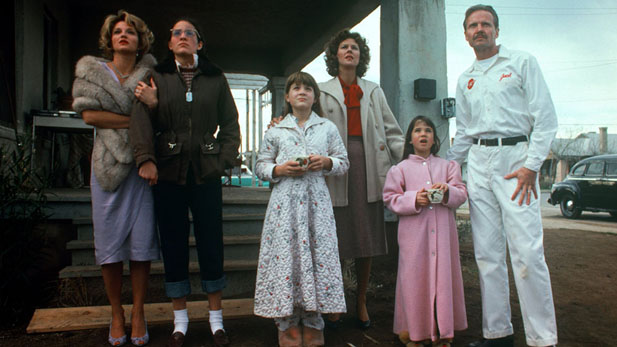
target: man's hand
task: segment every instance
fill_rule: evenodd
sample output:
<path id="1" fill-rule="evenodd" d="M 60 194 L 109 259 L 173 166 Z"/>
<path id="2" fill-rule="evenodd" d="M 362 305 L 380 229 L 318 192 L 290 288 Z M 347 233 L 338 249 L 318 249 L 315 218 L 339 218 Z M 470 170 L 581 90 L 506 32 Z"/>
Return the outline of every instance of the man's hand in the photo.
<path id="1" fill-rule="evenodd" d="M 430 202 L 428 198 L 428 193 L 425 188 L 422 188 L 417 192 L 416 197 L 416 208 L 424 206 L 429 206 Z"/>
<path id="2" fill-rule="evenodd" d="M 148 181 L 149 185 L 151 186 L 157 184 L 158 180 L 158 171 L 156 165 L 153 161 L 149 160 L 148 160 L 139 167 L 139 169 L 138 173 L 140 177 Z"/>
<path id="3" fill-rule="evenodd" d="M 307 170 L 299 165 L 298 161 L 290 160 L 281 165 L 274 166 L 273 175 L 275 177 L 285 176 L 294 177 L 302 176 Z"/>
<path id="4" fill-rule="evenodd" d="M 324 170 L 329 171 L 331 170 L 333 165 L 332 160 L 328 157 L 319 155 L 311 154 L 309 157 L 310 164 L 308 165 L 307 169 L 311 171 L 319 171 Z"/>
<path id="5" fill-rule="evenodd" d="M 518 179 L 518 183 L 516 188 L 511 198 L 512 202 L 516 198 L 520 191 L 520 197 L 518 203 L 520 207 L 526 198 L 526 204 L 529 205 L 531 201 L 531 194 L 533 191 L 534 198 L 537 199 L 538 197 L 535 184 L 536 182 L 537 172 L 536 172 L 522 166 L 521 168 L 509 174 L 504 177 L 506 179 L 511 179 L 516 177 Z"/>

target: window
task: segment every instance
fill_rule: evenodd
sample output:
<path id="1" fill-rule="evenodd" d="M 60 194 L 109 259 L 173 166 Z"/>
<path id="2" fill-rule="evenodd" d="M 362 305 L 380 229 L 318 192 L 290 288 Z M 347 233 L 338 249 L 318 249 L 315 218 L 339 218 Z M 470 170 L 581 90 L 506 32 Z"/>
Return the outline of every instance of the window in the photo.
<path id="1" fill-rule="evenodd" d="M 606 165 L 606 175 L 609 176 L 617 176 L 617 162 L 607 162 Z"/>
<path id="2" fill-rule="evenodd" d="M 585 175 L 588 176 L 601 176 L 603 172 L 604 165 L 604 161 L 595 161 L 591 163 L 590 163 L 587 170 Z"/>
<path id="3" fill-rule="evenodd" d="M 585 170 L 586 166 L 587 165 L 583 164 L 576 167 L 572 170 L 572 175 L 578 176 L 582 176 Z"/>

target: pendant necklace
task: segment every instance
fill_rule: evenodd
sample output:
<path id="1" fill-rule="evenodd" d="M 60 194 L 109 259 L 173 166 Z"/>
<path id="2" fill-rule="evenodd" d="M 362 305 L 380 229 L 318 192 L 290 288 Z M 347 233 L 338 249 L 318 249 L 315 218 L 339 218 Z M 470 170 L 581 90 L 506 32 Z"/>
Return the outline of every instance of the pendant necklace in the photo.
<path id="1" fill-rule="evenodd" d="M 124 74 L 120 73 L 119 71 L 113 62 L 112 60 L 111 63 L 113 69 L 118 76 L 122 79 L 127 79 L 130 75 L 132 73 Z"/>

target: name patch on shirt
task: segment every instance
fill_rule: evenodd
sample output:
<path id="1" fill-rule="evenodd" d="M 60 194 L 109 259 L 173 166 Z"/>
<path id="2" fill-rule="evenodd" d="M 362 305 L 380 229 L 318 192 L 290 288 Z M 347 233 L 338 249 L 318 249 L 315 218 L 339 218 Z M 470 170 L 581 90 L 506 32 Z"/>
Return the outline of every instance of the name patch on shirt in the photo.
<path id="1" fill-rule="evenodd" d="M 472 78 L 468 81 L 467 88 L 470 90 L 473 86 L 475 82 L 476 81 Z"/>
<path id="2" fill-rule="evenodd" d="M 508 74 L 502 74 L 499 80 L 501 82 L 504 78 L 508 78 L 512 77 L 512 73 L 511 72 Z"/>

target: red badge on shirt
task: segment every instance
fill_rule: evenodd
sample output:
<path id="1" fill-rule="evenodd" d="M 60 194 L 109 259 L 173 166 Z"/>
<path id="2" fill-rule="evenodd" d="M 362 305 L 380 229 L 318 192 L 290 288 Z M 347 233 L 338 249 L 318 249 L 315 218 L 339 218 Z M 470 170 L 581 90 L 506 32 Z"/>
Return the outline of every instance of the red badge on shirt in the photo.
<path id="1" fill-rule="evenodd" d="M 468 82 L 467 88 L 470 89 L 472 88 L 475 82 L 475 81 L 472 77 Z"/>

